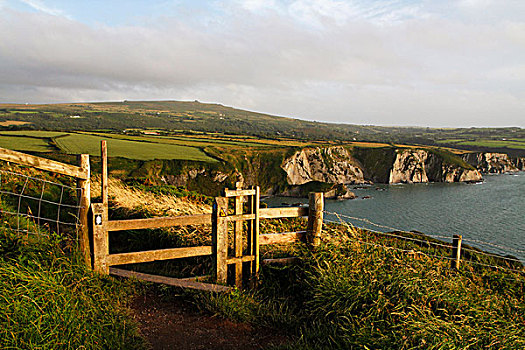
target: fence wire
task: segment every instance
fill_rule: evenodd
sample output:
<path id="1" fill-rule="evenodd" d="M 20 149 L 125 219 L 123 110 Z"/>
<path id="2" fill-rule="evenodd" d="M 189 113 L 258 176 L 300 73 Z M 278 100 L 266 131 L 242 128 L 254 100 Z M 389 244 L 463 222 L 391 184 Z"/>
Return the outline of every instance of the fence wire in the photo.
<path id="1" fill-rule="evenodd" d="M 67 240 L 78 240 L 79 218 L 81 208 L 80 201 L 82 189 L 62 183 L 52 181 L 7 170 L 0 169 L 0 218 L 8 229 L 21 234 L 30 235 L 48 236 L 52 231 L 61 234 Z"/>
<path id="2" fill-rule="evenodd" d="M 437 235 L 427 235 L 416 232 L 410 232 L 392 227 L 375 223 L 366 218 L 360 218 L 334 212 L 324 211 L 324 214 L 333 215 L 340 221 L 324 220 L 332 223 L 346 225 L 350 233 L 355 226 L 348 220 L 363 222 L 376 227 L 390 230 L 393 232 L 385 232 L 358 227 L 356 227 L 372 234 L 371 235 L 361 236 L 350 235 L 349 239 L 367 245 L 414 254 L 421 254 L 430 257 L 447 260 L 456 260 L 451 255 L 453 244 L 442 240 L 444 239 L 452 241 L 452 237 L 441 236 Z M 522 261 L 518 258 L 509 254 L 505 256 L 495 253 L 464 245 L 461 249 L 461 256 L 460 261 L 480 266 L 517 273 L 523 275 L 525 271 Z M 462 239 L 463 242 L 471 242 L 481 246 L 485 249 L 487 247 L 494 247 L 506 252 L 510 251 L 516 253 L 525 253 L 525 251 L 485 241 L 473 239 Z M 375 237 L 382 237 L 380 242 L 376 241 L 370 242 Z M 395 240 L 392 245 L 385 245 L 389 241 Z"/>

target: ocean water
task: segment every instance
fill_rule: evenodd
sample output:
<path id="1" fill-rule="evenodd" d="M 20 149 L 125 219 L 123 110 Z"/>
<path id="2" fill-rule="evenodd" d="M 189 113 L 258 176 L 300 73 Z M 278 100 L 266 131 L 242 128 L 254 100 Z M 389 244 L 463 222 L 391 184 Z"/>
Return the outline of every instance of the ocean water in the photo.
<path id="1" fill-rule="evenodd" d="M 513 174 L 493 175 L 485 175 L 483 183 L 474 184 L 456 183 L 409 184 L 389 185 L 373 185 L 351 190 L 361 198 L 352 200 L 326 200 L 324 210 L 353 217 L 365 219 L 382 226 L 377 226 L 361 220 L 344 219 L 356 226 L 384 232 L 392 231 L 392 228 L 408 231 L 415 230 L 433 236 L 443 236 L 450 237 L 454 234 L 462 235 L 465 243 L 496 253 L 512 254 L 525 261 L 525 171 Z M 287 204 L 307 203 L 306 199 L 271 197 L 264 200 L 270 206 L 281 206 Z M 324 214 L 327 220 L 338 221 L 337 216 Z M 367 196 L 371 198 L 362 199 Z"/>

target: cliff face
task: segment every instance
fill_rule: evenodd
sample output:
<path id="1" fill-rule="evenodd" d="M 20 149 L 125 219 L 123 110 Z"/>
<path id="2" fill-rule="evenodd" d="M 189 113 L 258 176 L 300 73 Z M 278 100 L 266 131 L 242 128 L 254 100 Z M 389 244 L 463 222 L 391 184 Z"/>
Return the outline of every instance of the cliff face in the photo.
<path id="1" fill-rule="evenodd" d="M 289 185 L 302 185 L 314 181 L 325 183 L 340 184 L 360 184 L 365 182 L 363 171 L 356 160 L 352 156 L 348 150 L 341 146 L 324 148 L 310 148 L 299 151 L 289 158 L 285 159 L 281 167 L 287 173 L 287 181 Z"/>
<path id="2" fill-rule="evenodd" d="M 513 164 L 517 169 L 521 171 L 525 171 L 525 157 L 519 157 L 513 160 Z"/>
<path id="3" fill-rule="evenodd" d="M 443 158 L 438 155 L 425 150 L 404 149 L 398 151 L 390 172 L 389 183 L 415 183 L 438 182 L 474 182 L 483 180 L 481 174 L 478 170 L 471 169 L 455 164 L 446 163 Z"/>
<path id="4" fill-rule="evenodd" d="M 511 161 L 507 154 L 501 153 L 467 153 L 461 156 L 465 161 L 473 166 L 483 173 L 487 173 L 498 174 L 508 172 L 514 172 L 519 170 Z"/>

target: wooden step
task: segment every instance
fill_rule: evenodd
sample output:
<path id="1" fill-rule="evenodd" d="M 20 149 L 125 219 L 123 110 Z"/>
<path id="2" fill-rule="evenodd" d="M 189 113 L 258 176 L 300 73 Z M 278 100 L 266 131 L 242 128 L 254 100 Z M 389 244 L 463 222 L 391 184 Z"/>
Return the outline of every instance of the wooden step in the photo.
<path id="1" fill-rule="evenodd" d="M 131 278 L 135 278 L 139 280 L 169 285 L 183 288 L 187 288 L 205 291 L 214 292 L 228 292 L 233 288 L 226 286 L 220 285 L 200 282 L 196 281 L 197 277 L 193 278 L 185 278 L 181 279 L 162 276 L 148 274 L 142 273 L 110 267 L 108 272 L 112 275 L 123 277 Z"/>

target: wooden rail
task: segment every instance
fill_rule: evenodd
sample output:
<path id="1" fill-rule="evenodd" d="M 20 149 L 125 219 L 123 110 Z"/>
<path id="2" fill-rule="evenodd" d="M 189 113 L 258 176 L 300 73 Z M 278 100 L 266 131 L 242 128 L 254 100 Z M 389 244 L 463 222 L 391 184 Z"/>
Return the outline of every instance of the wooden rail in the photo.
<path id="1" fill-rule="evenodd" d="M 0 148 L 0 160 L 11 162 L 25 166 L 33 167 L 38 169 L 74 177 L 78 179 L 89 180 L 89 172 L 86 168 L 63 163 L 44 158 L 39 157 L 3 148 Z"/>
<path id="2" fill-rule="evenodd" d="M 201 214 L 199 215 L 177 216 L 159 217 L 142 219 L 120 220 L 111 220 L 107 222 L 107 231 L 114 231 L 135 230 L 142 229 L 163 228 L 175 226 L 200 225 L 211 224 L 211 214 Z"/>
<path id="3" fill-rule="evenodd" d="M 125 270 L 120 269 L 111 267 L 109 271 L 110 274 L 122 277 L 133 278 L 140 280 L 156 283 L 160 283 L 177 287 L 194 289 L 212 292 L 226 292 L 231 290 L 231 287 L 214 284 L 200 282 L 195 280 L 197 278 L 186 278 L 180 279 L 148 274 Z"/>
<path id="4" fill-rule="evenodd" d="M 113 254 L 106 255 L 106 263 L 108 266 L 139 263 L 163 260 L 167 260 L 200 256 L 208 256 L 212 254 L 212 246 L 199 246 L 197 247 L 191 247 L 173 248 L 133 252 Z"/>
<path id="5" fill-rule="evenodd" d="M 263 234 L 259 236 L 259 245 L 282 244 L 286 244 L 304 240 L 307 231 L 299 231 L 297 232 L 280 233 L 268 234 Z"/>

